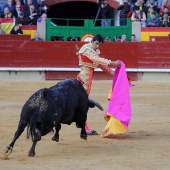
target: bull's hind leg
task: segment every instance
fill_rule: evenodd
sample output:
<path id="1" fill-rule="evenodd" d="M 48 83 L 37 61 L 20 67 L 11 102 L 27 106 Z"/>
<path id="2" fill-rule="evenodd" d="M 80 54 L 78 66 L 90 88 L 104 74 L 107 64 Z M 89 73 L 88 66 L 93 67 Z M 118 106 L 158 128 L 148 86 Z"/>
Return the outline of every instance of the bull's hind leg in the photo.
<path id="1" fill-rule="evenodd" d="M 45 132 L 47 131 L 44 131 L 44 124 L 42 124 L 38 122 L 37 122 L 35 127 L 33 127 L 33 130 L 31 126 L 30 131 L 33 143 L 32 146 L 29 151 L 28 154 L 29 157 L 33 157 L 35 154 L 35 149 L 37 142 L 41 140 L 41 137 L 44 132 L 44 135 L 48 134 Z"/>
<path id="2" fill-rule="evenodd" d="M 33 157 L 35 154 L 35 148 L 38 140 L 39 142 L 41 139 L 41 131 L 40 130 L 42 127 L 40 123 L 37 123 L 35 130 L 33 128 L 31 132 L 32 133 L 31 137 L 32 135 L 32 139 L 33 143 L 32 146 L 29 151 L 28 154 L 28 156 Z"/>
<path id="3" fill-rule="evenodd" d="M 61 128 L 61 124 L 60 123 L 55 126 L 55 131 L 56 131 L 53 137 L 52 138 L 53 141 L 59 142 L 59 132 Z"/>
<path id="4" fill-rule="evenodd" d="M 16 131 L 13 139 L 9 146 L 8 145 L 4 154 L 5 156 L 9 156 L 11 153 L 13 148 L 16 141 L 24 130 L 27 125 L 27 121 L 23 119 L 20 119 L 18 126 L 18 127 L 17 131 Z"/>
<path id="5" fill-rule="evenodd" d="M 35 154 L 35 147 L 37 143 L 37 140 L 34 140 L 32 146 L 29 151 L 28 156 L 33 157 Z"/>

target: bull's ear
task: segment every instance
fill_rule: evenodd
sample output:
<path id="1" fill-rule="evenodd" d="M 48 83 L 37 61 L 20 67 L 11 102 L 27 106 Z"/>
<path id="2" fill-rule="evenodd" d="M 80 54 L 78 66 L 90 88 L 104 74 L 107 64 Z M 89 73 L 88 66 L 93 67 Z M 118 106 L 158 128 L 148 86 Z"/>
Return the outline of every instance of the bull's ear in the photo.
<path id="1" fill-rule="evenodd" d="M 46 88 L 44 88 L 41 94 L 41 97 L 46 98 L 47 94 L 48 94 L 48 89 Z"/>

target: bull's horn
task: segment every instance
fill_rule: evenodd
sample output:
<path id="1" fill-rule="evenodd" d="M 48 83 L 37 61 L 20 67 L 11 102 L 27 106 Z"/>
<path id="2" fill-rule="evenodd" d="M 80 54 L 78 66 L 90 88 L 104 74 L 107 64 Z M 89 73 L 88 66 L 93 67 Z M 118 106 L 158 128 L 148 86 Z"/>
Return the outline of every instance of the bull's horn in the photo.
<path id="1" fill-rule="evenodd" d="M 96 101 L 91 99 L 88 100 L 92 103 L 102 111 L 104 110 L 102 106 Z"/>

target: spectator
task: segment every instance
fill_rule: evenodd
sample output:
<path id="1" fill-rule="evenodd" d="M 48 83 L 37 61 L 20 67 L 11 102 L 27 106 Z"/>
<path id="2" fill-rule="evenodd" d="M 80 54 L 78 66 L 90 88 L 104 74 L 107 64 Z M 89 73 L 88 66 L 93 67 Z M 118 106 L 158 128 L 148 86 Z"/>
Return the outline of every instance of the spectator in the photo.
<path id="1" fill-rule="evenodd" d="M 137 3 L 136 1 L 135 6 L 138 6 L 140 11 L 143 11 L 145 14 L 146 16 L 147 12 L 147 8 L 146 5 L 143 0 L 137 0 Z"/>
<path id="2" fill-rule="evenodd" d="M 168 19 L 168 14 L 164 14 L 163 19 L 161 25 L 161 27 L 170 27 L 170 21 Z"/>
<path id="3" fill-rule="evenodd" d="M 139 7 L 140 6 L 134 6 L 134 10 L 132 15 L 131 18 L 132 22 L 135 22 L 133 21 L 137 22 L 141 22 L 141 26 L 144 27 L 146 27 L 146 22 L 145 24 L 146 20 L 146 16 L 145 13 L 141 10 L 140 12 Z"/>
<path id="4" fill-rule="evenodd" d="M 14 10 L 13 15 L 16 19 L 17 18 L 20 16 L 21 9 L 21 6 L 20 5 L 16 5 L 16 9 Z"/>
<path id="5" fill-rule="evenodd" d="M 29 11 L 29 7 L 30 5 L 34 5 L 36 11 L 38 11 L 38 1 L 40 0 L 24 0 L 24 10 L 27 14 L 27 11 Z"/>
<path id="6" fill-rule="evenodd" d="M 121 42 L 127 42 L 127 38 L 125 34 L 124 33 L 121 37 Z"/>
<path id="7" fill-rule="evenodd" d="M 151 18 L 151 13 L 154 12 L 156 13 L 156 17 L 158 17 L 159 16 L 157 12 L 152 8 L 150 6 L 149 10 L 148 8 L 147 19 Z"/>
<path id="8" fill-rule="evenodd" d="M 118 37 L 114 37 L 114 41 L 117 42 L 121 42 L 121 36 L 116 36 Z"/>
<path id="9" fill-rule="evenodd" d="M 101 26 L 110 26 L 111 24 L 111 8 L 107 1 L 108 0 L 103 0 L 101 1 L 100 14 L 99 15 L 101 19 Z"/>
<path id="10" fill-rule="evenodd" d="M 0 0 L 0 13 L 2 9 L 2 7 L 6 2 L 8 0 Z"/>
<path id="11" fill-rule="evenodd" d="M 49 11 L 49 6 L 47 1 L 45 0 L 41 0 L 40 3 L 39 8 L 41 16 L 43 13 L 47 13 L 48 9 Z"/>
<path id="12" fill-rule="evenodd" d="M 60 37 L 59 36 L 58 41 L 64 41 L 64 38 L 62 37 Z"/>
<path id="13" fill-rule="evenodd" d="M 153 10 L 154 11 L 158 13 L 158 9 L 154 2 L 155 1 L 151 1 L 147 7 L 147 14 L 148 12 L 148 11 L 151 7 Z"/>
<path id="14" fill-rule="evenodd" d="M 158 4 L 158 8 L 159 12 L 163 9 L 160 9 L 164 6 L 162 6 L 163 4 L 163 0 L 157 0 Z"/>
<path id="15" fill-rule="evenodd" d="M 30 40 L 33 41 L 44 41 L 41 37 L 40 39 L 40 35 L 38 31 L 35 31 L 34 36 L 34 38 Z"/>
<path id="16" fill-rule="evenodd" d="M 131 11 L 132 9 L 133 11 L 134 5 L 135 7 L 136 0 L 130 0 Z"/>
<path id="17" fill-rule="evenodd" d="M 80 41 L 78 37 L 69 37 L 68 36 L 67 41 Z"/>
<path id="18" fill-rule="evenodd" d="M 34 5 L 36 11 L 38 11 L 38 5 L 39 7 L 38 1 L 42 1 L 40 0 L 32 0 L 32 4 Z"/>
<path id="19" fill-rule="evenodd" d="M 23 13 L 24 11 L 24 6 L 21 2 L 20 0 L 15 0 L 14 3 L 14 8 L 16 11 L 16 6 L 19 5 L 20 7 L 20 9 Z"/>
<path id="20" fill-rule="evenodd" d="M 24 6 L 24 15 L 27 16 L 27 14 L 30 10 L 30 6 L 34 4 L 33 3 L 32 0 L 27 0 L 25 5 Z"/>
<path id="21" fill-rule="evenodd" d="M 151 18 L 149 19 L 147 19 L 146 26 L 149 27 L 159 27 L 160 25 L 160 19 L 158 18 L 156 18 L 156 13 L 154 12 L 151 13 Z"/>
<path id="22" fill-rule="evenodd" d="M 170 11 L 168 7 L 165 7 L 162 14 L 159 15 L 161 16 L 159 16 L 162 21 L 163 19 L 164 14 L 167 14 L 168 16 L 168 21 L 170 21 Z"/>
<path id="23" fill-rule="evenodd" d="M 129 5 L 127 0 L 124 0 L 124 3 L 122 5 L 118 6 L 117 10 L 120 10 L 120 16 L 119 14 L 120 20 L 120 26 L 126 25 L 127 21 L 127 15 L 129 11 L 130 13 L 130 5 Z"/>
<path id="24" fill-rule="evenodd" d="M 14 8 L 17 3 L 17 1 L 20 1 L 19 6 L 20 4 L 24 5 L 24 4 L 23 0 L 12 0 L 12 4 L 14 5 Z"/>
<path id="25" fill-rule="evenodd" d="M 47 14 L 45 13 L 43 13 L 39 19 L 36 21 L 39 22 L 46 21 L 47 17 Z"/>
<path id="26" fill-rule="evenodd" d="M 13 13 L 11 12 L 10 11 L 7 15 L 8 20 L 9 18 L 13 18 Z"/>
<path id="27" fill-rule="evenodd" d="M 2 11 L 2 16 L 0 17 L 4 18 L 8 18 L 8 16 L 9 12 L 10 12 L 8 7 L 5 7 L 3 13 Z"/>
<path id="28" fill-rule="evenodd" d="M 169 10 L 170 8 L 170 0 L 164 0 L 159 0 L 159 1 L 158 2 L 159 5 L 159 2 L 160 1 L 161 1 L 161 4 L 159 6 L 160 10 L 159 8 L 159 14 L 162 14 L 164 10 L 164 9 L 166 6 Z"/>
<path id="29" fill-rule="evenodd" d="M 25 5 L 27 2 L 27 0 L 20 0 L 22 5 Z"/>
<path id="30" fill-rule="evenodd" d="M 44 12 L 40 18 L 38 18 L 37 22 L 41 22 L 46 21 L 47 18 L 47 14 L 45 13 Z M 55 23 L 51 21 L 52 22 L 50 22 L 52 26 L 57 26 Z"/>
<path id="31" fill-rule="evenodd" d="M 3 15 L 4 13 L 4 8 L 8 7 L 9 11 L 12 12 L 14 11 L 14 5 L 12 4 L 12 0 L 8 0 L 6 1 L 8 2 L 3 5 L 2 4 L 1 10 Z"/>
<path id="32" fill-rule="evenodd" d="M 15 24 L 20 26 L 21 27 L 24 25 L 28 25 L 29 22 L 30 24 L 30 18 L 25 18 L 24 16 L 24 12 L 21 11 L 19 16 L 17 19 L 16 17 Z"/>
<path id="33" fill-rule="evenodd" d="M 5 32 L 2 28 L 1 21 L 0 23 L 0 34 L 5 34 Z"/>
<path id="34" fill-rule="evenodd" d="M 111 42 L 110 37 L 104 37 L 104 42 Z"/>
<path id="35" fill-rule="evenodd" d="M 131 37 L 131 42 L 137 42 L 136 39 L 136 38 L 135 34 L 132 34 Z"/>
<path id="36" fill-rule="evenodd" d="M 37 13 L 35 9 L 34 5 L 30 5 L 29 9 L 30 7 L 30 9 L 31 10 L 27 11 L 26 18 L 30 18 L 30 23 L 28 24 L 33 25 L 37 25 L 38 14 Z"/>
<path id="37" fill-rule="evenodd" d="M 14 34 L 21 35 L 23 34 L 23 32 L 19 26 L 20 25 L 15 25 L 10 32 L 10 34 Z"/>

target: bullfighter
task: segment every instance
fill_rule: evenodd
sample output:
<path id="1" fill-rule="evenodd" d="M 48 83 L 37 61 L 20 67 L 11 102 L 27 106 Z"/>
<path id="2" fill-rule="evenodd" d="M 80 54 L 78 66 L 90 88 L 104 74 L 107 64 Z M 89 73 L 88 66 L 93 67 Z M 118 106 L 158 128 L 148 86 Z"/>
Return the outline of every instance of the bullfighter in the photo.
<path id="1" fill-rule="evenodd" d="M 78 55 L 79 63 L 81 70 L 77 77 L 77 80 L 84 84 L 83 85 L 88 95 L 90 94 L 94 70 L 96 68 L 101 68 L 105 73 L 111 75 L 109 76 L 113 76 L 113 70 L 108 66 L 116 66 L 120 67 L 121 66 L 121 62 L 117 60 L 118 61 L 112 61 L 108 59 L 103 58 L 99 56 L 100 52 L 99 48 L 104 42 L 104 38 L 99 34 L 98 34 L 93 37 L 92 41 L 88 43 L 83 45 L 76 54 Z M 98 135 L 98 133 L 96 131 L 92 130 L 88 127 L 87 120 L 85 126 L 85 127 L 87 135 Z"/>

